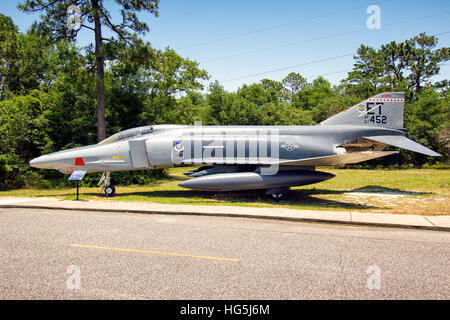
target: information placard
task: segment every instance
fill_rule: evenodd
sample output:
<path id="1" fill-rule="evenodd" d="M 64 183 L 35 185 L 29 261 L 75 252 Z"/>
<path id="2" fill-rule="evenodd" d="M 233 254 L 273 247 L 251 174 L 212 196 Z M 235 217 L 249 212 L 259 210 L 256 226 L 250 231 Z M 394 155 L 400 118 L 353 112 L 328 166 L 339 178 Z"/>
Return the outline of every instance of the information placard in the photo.
<path id="1" fill-rule="evenodd" d="M 86 173 L 86 171 L 80 170 L 75 170 L 68 179 L 69 180 L 74 180 L 79 181 L 83 178 Z"/>

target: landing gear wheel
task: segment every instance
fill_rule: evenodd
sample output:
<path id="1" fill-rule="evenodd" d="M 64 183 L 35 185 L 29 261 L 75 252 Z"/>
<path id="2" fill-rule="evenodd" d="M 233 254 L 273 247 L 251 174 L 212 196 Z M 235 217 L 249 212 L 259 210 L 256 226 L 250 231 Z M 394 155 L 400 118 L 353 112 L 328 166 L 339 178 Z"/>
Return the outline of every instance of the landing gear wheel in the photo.
<path id="1" fill-rule="evenodd" d="M 284 194 L 278 193 L 273 193 L 275 194 L 271 194 L 274 199 L 278 202 L 279 202 L 281 198 L 282 198 Z"/>
<path id="2" fill-rule="evenodd" d="M 290 188 L 288 187 L 281 187 L 279 188 L 274 188 L 266 190 L 266 195 L 269 195 L 278 202 L 279 202 L 282 197 L 289 192 Z"/>
<path id="3" fill-rule="evenodd" d="M 113 185 L 106 187 L 104 191 L 105 193 L 106 198 L 114 196 L 115 192 L 115 186 Z"/>

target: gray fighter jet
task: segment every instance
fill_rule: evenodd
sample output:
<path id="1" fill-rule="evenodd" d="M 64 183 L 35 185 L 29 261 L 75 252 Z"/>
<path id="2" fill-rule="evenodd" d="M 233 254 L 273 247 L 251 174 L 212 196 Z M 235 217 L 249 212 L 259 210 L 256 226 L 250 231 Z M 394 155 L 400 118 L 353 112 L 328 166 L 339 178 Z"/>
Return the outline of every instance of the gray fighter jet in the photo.
<path id="1" fill-rule="evenodd" d="M 117 133 L 95 145 L 61 151 L 39 157 L 29 162 L 32 167 L 58 170 L 69 175 L 76 170 L 83 173 L 104 172 L 98 184 L 105 187 L 106 197 L 115 194 L 115 188 L 110 181 L 110 172 L 115 171 L 137 170 L 200 165 L 196 169 L 185 172 L 185 175 L 192 178 L 180 183 L 181 187 L 206 191 L 226 191 L 264 189 L 266 193 L 278 199 L 292 187 L 316 183 L 332 178 L 332 174 L 315 170 L 316 166 L 339 166 L 356 163 L 397 153 L 399 151 L 382 151 L 389 145 L 410 150 L 430 156 L 441 156 L 435 152 L 405 137 L 403 130 L 404 93 L 389 92 L 376 95 L 314 126 L 212 126 L 190 125 L 153 125 L 130 129 Z"/>

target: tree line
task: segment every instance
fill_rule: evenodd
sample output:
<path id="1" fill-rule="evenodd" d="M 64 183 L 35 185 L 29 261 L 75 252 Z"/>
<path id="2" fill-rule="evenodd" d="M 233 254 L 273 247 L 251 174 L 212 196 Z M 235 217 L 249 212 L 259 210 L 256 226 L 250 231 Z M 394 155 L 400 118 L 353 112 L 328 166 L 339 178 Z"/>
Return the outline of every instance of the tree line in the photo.
<path id="1" fill-rule="evenodd" d="M 36 23 L 25 33 L 20 32 L 10 17 L 0 15 L 0 153 L 0 189 L 37 185 L 50 186 L 53 181 L 62 181 L 60 173 L 39 171 L 25 166 L 15 166 L 40 155 L 64 149 L 96 143 L 99 139 L 98 107 L 102 103 L 105 111 L 105 135 L 108 136 L 124 129 L 151 124 L 191 124 L 199 120 L 205 125 L 314 125 L 375 94 L 385 91 L 401 91 L 406 93 L 405 114 L 405 125 L 408 137 L 442 154 L 444 158 L 436 159 L 405 151 L 393 156 L 371 162 L 385 165 L 396 164 L 430 165 L 436 161 L 448 162 L 450 151 L 450 100 L 448 80 L 433 82 L 433 76 L 439 74 L 440 65 L 450 60 L 450 48 L 437 49 L 438 39 L 424 33 L 400 43 L 391 42 L 378 49 L 361 44 L 354 57 L 353 70 L 335 87 L 322 76 L 310 82 L 299 73 L 289 73 L 280 81 L 268 79 L 242 86 L 234 92 L 229 92 L 217 81 L 210 82 L 206 89 L 203 84 L 211 79 L 207 71 L 200 68 L 198 63 L 180 56 L 172 49 L 157 50 L 130 33 L 122 36 L 133 41 L 110 40 L 102 43 L 101 56 L 105 64 L 102 81 L 103 101 L 99 96 L 98 50 L 91 46 L 82 48 L 75 45 L 73 37 L 60 34 L 56 36 Z M 121 173 L 115 176 L 122 183 L 146 183 L 161 176 L 162 172 L 142 172 L 138 173 Z"/>

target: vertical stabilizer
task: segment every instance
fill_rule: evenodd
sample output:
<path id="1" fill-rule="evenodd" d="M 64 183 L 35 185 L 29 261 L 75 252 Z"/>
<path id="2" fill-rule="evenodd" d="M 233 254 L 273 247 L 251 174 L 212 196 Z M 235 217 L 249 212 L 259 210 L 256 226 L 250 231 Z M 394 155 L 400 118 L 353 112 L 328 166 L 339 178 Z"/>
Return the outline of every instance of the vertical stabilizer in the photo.
<path id="1" fill-rule="evenodd" d="M 365 100 L 350 108 L 340 113 L 335 115 L 320 123 L 320 125 L 355 125 L 377 127 L 396 129 L 403 129 L 404 105 L 404 93 L 400 92 L 387 92 L 385 93 L 381 93 Z"/>

